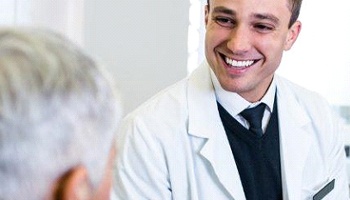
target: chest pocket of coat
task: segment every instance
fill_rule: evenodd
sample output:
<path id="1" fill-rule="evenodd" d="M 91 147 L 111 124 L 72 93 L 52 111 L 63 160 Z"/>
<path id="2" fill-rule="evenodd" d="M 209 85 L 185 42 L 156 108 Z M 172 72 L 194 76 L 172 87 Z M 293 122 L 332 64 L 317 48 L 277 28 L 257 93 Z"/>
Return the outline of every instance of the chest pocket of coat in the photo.
<path id="1" fill-rule="evenodd" d="M 326 182 L 326 183 L 319 188 L 316 189 L 309 194 L 308 195 L 306 199 L 319 200 L 333 200 L 334 198 L 332 194 L 333 194 L 332 192 L 334 188 L 335 184 L 335 179 L 333 179 Z"/>

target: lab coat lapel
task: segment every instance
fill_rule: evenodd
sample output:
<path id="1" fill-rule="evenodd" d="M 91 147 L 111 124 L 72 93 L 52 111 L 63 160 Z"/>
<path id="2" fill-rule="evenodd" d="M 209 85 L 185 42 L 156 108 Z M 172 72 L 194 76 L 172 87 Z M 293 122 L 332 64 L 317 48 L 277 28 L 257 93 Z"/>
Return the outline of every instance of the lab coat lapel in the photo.
<path id="1" fill-rule="evenodd" d="M 280 135 L 281 154 L 282 176 L 283 189 L 284 199 L 300 199 L 301 195 L 303 170 L 310 146 L 311 140 L 309 134 L 306 130 L 311 121 L 306 113 L 299 104 L 293 93 L 288 86 L 284 85 L 286 83 L 277 80 L 277 91 L 278 111 Z"/>
<path id="2" fill-rule="evenodd" d="M 236 200 L 245 200 L 244 193 L 237 168 L 227 139 L 226 134 L 219 115 L 217 107 L 215 94 L 210 77 L 210 73 L 208 65 L 204 63 L 193 73 L 189 79 L 188 97 L 189 121 L 189 134 L 198 138 L 201 138 L 206 141 L 203 147 L 199 151 L 199 156 L 204 157 L 210 164 L 219 180 L 227 192 Z"/>

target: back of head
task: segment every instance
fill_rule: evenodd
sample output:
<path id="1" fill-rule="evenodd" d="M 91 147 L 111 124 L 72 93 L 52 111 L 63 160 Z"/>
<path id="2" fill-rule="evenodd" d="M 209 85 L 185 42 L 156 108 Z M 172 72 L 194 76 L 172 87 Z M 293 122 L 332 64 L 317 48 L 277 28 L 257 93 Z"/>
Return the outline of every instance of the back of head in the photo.
<path id="1" fill-rule="evenodd" d="M 96 63 L 73 44 L 57 34 L 45 30 L 23 29 L 0 29 L 0 184 L 0 199 L 44 199 L 56 179 L 72 167 L 80 165 L 86 166 L 92 185 L 96 187 L 101 180 L 103 172 L 112 143 L 117 124 L 121 115 L 117 96 L 110 83 Z"/>

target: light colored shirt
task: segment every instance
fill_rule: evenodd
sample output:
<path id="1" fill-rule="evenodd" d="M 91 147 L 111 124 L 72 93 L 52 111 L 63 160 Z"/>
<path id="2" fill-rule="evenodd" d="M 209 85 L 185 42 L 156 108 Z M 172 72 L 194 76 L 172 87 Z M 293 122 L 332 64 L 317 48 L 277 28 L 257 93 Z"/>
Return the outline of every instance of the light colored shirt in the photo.
<path id="1" fill-rule="evenodd" d="M 227 91 L 222 88 L 214 72 L 211 70 L 211 78 L 215 91 L 216 98 L 218 102 L 222 105 L 225 110 L 241 124 L 246 128 L 249 129 L 249 124 L 240 114 L 243 110 L 257 106 L 261 103 L 265 103 L 266 106 L 262 121 L 262 127 L 264 133 L 266 129 L 273 109 L 275 97 L 276 89 L 276 84 L 274 78 L 272 81 L 267 91 L 261 100 L 257 102 L 251 103 L 246 100 L 242 97 L 236 93 Z"/>

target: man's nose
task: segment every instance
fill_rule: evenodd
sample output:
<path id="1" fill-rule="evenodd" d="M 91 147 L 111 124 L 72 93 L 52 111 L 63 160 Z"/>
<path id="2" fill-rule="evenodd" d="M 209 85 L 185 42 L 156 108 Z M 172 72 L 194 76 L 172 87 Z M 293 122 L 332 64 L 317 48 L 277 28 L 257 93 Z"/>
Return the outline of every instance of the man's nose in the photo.
<path id="1" fill-rule="evenodd" d="M 231 31 L 227 44 L 227 48 L 232 51 L 233 54 L 237 54 L 238 55 L 246 52 L 250 50 L 251 46 L 251 41 L 250 36 L 249 27 L 245 27 L 244 25 L 240 25 L 231 30 Z"/>

